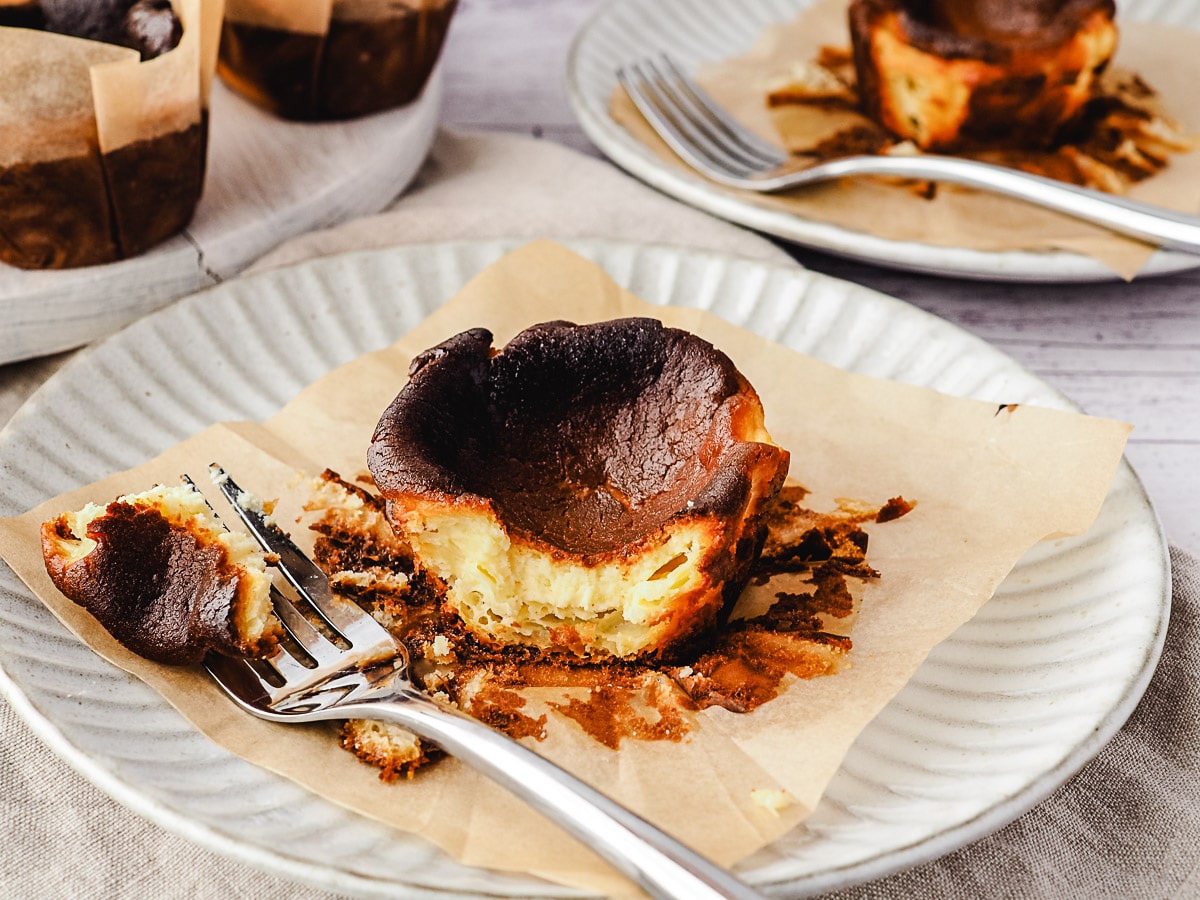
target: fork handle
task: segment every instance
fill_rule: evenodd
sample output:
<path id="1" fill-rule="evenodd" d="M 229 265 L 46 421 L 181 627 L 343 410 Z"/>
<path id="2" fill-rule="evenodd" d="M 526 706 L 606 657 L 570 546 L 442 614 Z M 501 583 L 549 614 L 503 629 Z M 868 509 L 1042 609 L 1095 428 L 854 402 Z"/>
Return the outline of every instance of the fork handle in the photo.
<path id="1" fill-rule="evenodd" d="M 430 741 L 485 774 L 568 831 L 655 897 L 700 900 L 711 898 L 739 898 L 745 900 L 763 897 L 742 881 L 571 774 L 516 741 L 466 715 L 440 705 L 415 688 L 401 688 L 389 698 L 358 703 L 364 717 L 391 721 Z M 339 718 L 359 715 L 343 705 L 334 711 Z"/>
<path id="2" fill-rule="evenodd" d="M 1029 173 L 981 162 L 943 157 L 926 159 L 919 157 L 854 156 L 821 164 L 831 178 L 867 174 L 950 182 L 1012 197 L 1054 210 L 1163 247 L 1193 253 L 1200 253 L 1200 216 L 1186 214 L 1073 185 Z M 786 186 L 787 176 L 762 181 L 781 181 L 778 187 L 761 189 L 779 190 Z"/>

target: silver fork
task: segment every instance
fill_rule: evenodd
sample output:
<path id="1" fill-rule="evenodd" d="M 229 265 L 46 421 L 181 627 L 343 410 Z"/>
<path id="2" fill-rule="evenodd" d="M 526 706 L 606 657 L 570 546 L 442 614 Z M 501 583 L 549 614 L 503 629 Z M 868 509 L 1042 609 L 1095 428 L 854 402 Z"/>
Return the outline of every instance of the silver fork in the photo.
<path id="1" fill-rule="evenodd" d="M 805 166 L 746 129 L 680 70 L 668 56 L 642 60 L 617 69 L 617 78 L 648 123 L 684 161 L 715 182 L 735 188 L 770 193 L 850 176 L 876 175 L 950 182 L 1013 197 L 1167 248 L 1200 254 L 1200 216 L 1188 215 L 1015 170 L 971 160 L 929 155 L 899 157 L 860 155 Z"/>
<path id="2" fill-rule="evenodd" d="M 276 585 L 271 588 L 274 607 L 289 635 L 312 660 L 307 665 L 281 646 L 264 661 L 277 676 L 269 681 L 249 662 L 211 654 L 204 665 L 239 707 L 254 715 L 274 722 L 295 723 L 334 719 L 365 718 L 396 723 L 475 767 L 571 833 L 654 896 L 672 898 L 761 898 L 751 887 L 580 780 L 507 736 L 452 708 L 438 703 L 410 681 L 406 648 L 356 604 L 333 593 L 324 573 L 256 507 L 220 467 L 213 465 L 209 474 L 261 547 L 280 558 L 276 567 L 296 592 L 350 646 L 344 650 L 316 629 Z"/>

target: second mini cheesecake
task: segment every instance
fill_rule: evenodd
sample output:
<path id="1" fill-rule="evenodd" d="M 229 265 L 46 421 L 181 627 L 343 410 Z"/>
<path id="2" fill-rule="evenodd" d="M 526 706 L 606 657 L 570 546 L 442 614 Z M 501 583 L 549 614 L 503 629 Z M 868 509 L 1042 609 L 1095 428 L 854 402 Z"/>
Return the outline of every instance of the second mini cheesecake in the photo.
<path id="1" fill-rule="evenodd" d="M 1062 127 L 1077 117 L 1094 94 L 1097 78 L 1116 49 L 1113 0 L 858 0 L 850 4 L 849 21 L 862 109 L 887 130 L 925 150 L 946 151 L 999 148 L 1036 149 L 1051 145 Z"/>

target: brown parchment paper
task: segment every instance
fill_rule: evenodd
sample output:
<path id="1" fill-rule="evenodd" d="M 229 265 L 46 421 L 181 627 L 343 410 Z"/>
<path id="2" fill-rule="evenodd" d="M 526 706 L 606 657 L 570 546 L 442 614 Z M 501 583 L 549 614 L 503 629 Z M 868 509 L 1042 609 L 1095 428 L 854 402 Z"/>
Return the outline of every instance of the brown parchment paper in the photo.
<path id="1" fill-rule="evenodd" d="M 1020 201 L 943 184 L 932 201 L 920 198 L 910 188 L 859 177 L 774 195 L 764 195 L 715 186 L 753 204 L 883 238 L 984 251 L 1068 251 L 1088 256 L 1130 280 L 1155 250 L 1150 245 Z M 849 47 L 846 0 L 822 0 L 802 12 L 795 20 L 768 28 L 746 55 L 710 64 L 697 73 L 697 81 L 744 124 L 774 145 L 809 146 L 854 120 L 854 113 L 794 107 L 769 110 L 764 99 L 771 84 L 797 64 L 815 59 L 822 45 Z M 1138 73 L 1160 94 L 1161 106 L 1189 134 L 1200 135 L 1200 104 L 1194 89 L 1200 82 L 1200 32 L 1150 23 L 1121 21 L 1115 66 Z M 1129 190 L 1128 197 L 1190 214 L 1200 210 L 1200 151 L 1172 155 L 1166 169 Z M 612 97 L 610 112 L 616 122 L 668 164 L 688 168 L 652 130 L 619 86 Z"/>
<path id="2" fill-rule="evenodd" d="M 133 49 L 46 32 L 19 28 L 0 28 L 0 82 L 7 86 L 0 98 L 0 166 L 88 155 L 97 148 L 107 154 L 133 143 L 183 129 L 199 121 L 206 104 L 218 47 L 224 0 L 171 0 L 185 28 L 178 47 L 145 63 Z"/>
<path id="3" fill-rule="evenodd" d="M 0 28 L 0 79 L 9 87 L 0 93 L 0 167 L 10 167 L 22 162 L 33 162 L 89 155 L 96 147 L 96 119 L 90 81 L 91 68 L 103 64 L 127 65 L 138 60 L 137 52 L 131 49 L 26 29 Z M 27 86 L 22 90 L 11 89 L 19 85 Z"/>
<path id="4" fill-rule="evenodd" d="M 207 106 L 211 76 L 214 70 L 219 38 L 219 26 L 223 13 L 223 0 L 171 0 L 183 24 L 183 33 L 179 44 L 171 51 L 153 59 L 133 65 L 113 63 L 93 67 L 91 77 L 100 147 L 106 153 L 140 140 L 180 130 L 200 121 L 202 112 Z"/>
<path id="5" fill-rule="evenodd" d="M 207 463 L 220 460 L 244 487 L 263 497 L 279 497 L 276 519 L 291 522 L 305 490 L 297 474 L 331 466 L 350 478 L 364 471 L 366 447 L 377 418 L 404 382 L 411 356 L 468 327 L 487 326 L 501 344 L 529 324 L 566 317 L 581 322 L 644 314 L 703 335 L 729 354 L 761 394 L 772 436 L 792 452 L 791 476 L 812 490 L 811 507 L 832 509 L 840 496 L 882 503 L 897 494 L 918 502 L 911 514 L 884 526 L 870 526 L 869 562 L 883 574 L 866 587 L 846 668 L 835 676 L 793 682 L 781 696 L 746 716 L 709 708 L 683 743 L 625 741 L 619 751 L 606 750 L 566 719 L 550 716 L 547 740 L 529 744 L 722 864 L 732 864 L 787 832 L 812 810 L 855 736 L 904 684 L 933 646 L 974 615 L 1022 554 L 1041 538 L 1085 531 L 1099 510 L 1123 448 L 1129 426 L 1116 422 L 1026 406 L 998 411 L 996 404 L 950 398 L 933 391 L 849 374 L 782 347 L 696 309 L 651 307 L 617 286 L 601 269 L 557 244 L 545 241 L 524 246 L 481 273 L 446 305 L 392 347 L 354 360 L 308 387 L 269 422 L 218 424 L 143 465 L 53 499 L 17 518 L 0 520 L 0 555 L 60 618 L 98 653 L 151 684 L 204 733 L 232 751 L 339 803 L 399 828 L 420 833 L 469 865 L 533 872 L 561 882 L 619 895 L 632 889 L 579 843 L 455 760 L 439 762 L 409 781 L 385 786 L 374 771 L 336 747 L 333 727 L 274 726 L 239 713 L 203 674 L 151 664 L 118 646 L 88 615 L 56 592 L 45 573 L 38 544 L 39 523 L 61 512 L 191 473 L 219 510 L 224 506 L 203 475 Z M 775 815 L 751 800 L 754 789 L 785 790 L 795 803 Z M 311 536 L 299 529 L 294 535 L 307 548 Z"/>

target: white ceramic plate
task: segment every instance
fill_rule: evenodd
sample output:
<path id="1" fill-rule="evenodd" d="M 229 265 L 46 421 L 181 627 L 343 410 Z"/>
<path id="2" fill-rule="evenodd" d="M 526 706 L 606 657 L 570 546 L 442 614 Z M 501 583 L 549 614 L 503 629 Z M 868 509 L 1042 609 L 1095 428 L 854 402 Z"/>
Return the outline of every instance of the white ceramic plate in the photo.
<path id="1" fill-rule="evenodd" d="M 861 735 L 810 821 L 738 868 L 750 881 L 801 894 L 874 877 L 940 853 L 987 833 L 1038 801 L 1093 755 L 1128 716 L 1151 675 L 1170 608 L 1166 545 L 1145 494 L 1128 465 L 1122 465 L 1095 527 L 1084 537 L 1044 544 L 1024 558 L 979 615 L 936 649 L 908 686 Z M 328 369 L 399 338 L 514 243 L 490 241 L 416 246 L 327 258 L 230 282 L 160 311 L 85 352 L 38 391 L 0 434 L 0 515 L 17 514 L 50 496 L 137 464 L 220 419 L 264 419 Z M 104 790 L 149 818 L 212 848 L 273 871 L 335 890 L 376 895 L 562 896 L 562 890 L 531 879 L 464 868 L 424 841 L 353 815 L 227 753 L 196 732 L 151 689 L 101 660 L 69 634 L 5 567 L 0 565 L 0 684 L 14 706 L 49 745 Z M 867 289 L 806 271 L 667 247 L 584 241 L 570 244 L 651 304 L 699 305 L 737 324 L 848 369 L 984 399 L 1070 408 L 1070 402 L 996 350 L 942 320 Z"/>
<path id="2" fill-rule="evenodd" d="M 608 0 L 577 34 L 568 61 L 567 74 L 570 102 L 586 135 L 614 162 L 661 191 L 725 219 L 812 248 L 889 267 L 938 275 L 1008 281 L 1075 282 L 1117 280 L 1116 273 L 1086 256 L 1065 252 L 987 252 L 884 239 L 778 211 L 761 208 L 718 188 L 690 172 L 662 162 L 609 117 L 608 108 L 619 65 L 665 51 L 690 72 L 703 63 L 725 59 L 748 50 L 768 25 L 792 19 L 813 0 L 614 0 Z M 1147 20 L 1200 29 L 1200 0 L 1123 0 L 1119 5 L 1121 20 Z M 1156 251 L 1138 277 L 1186 270 L 1200 266 L 1200 256 L 1172 251 Z"/>
<path id="3" fill-rule="evenodd" d="M 287 238 L 383 209 L 407 186 L 424 160 L 435 134 L 442 90 L 441 66 L 437 66 L 421 96 L 408 106 L 347 122 L 297 123 L 273 117 L 214 81 L 211 102 L 207 173 L 204 192 L 192 221 L 183 232 L 138 257 L 101 266 L 49 271 L 28 271 L 0 264 L 0 364 L 76 347 L 109 334 L 177 298 L 228 279 Z"/>

